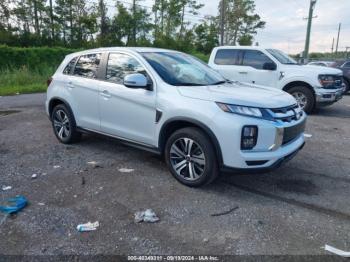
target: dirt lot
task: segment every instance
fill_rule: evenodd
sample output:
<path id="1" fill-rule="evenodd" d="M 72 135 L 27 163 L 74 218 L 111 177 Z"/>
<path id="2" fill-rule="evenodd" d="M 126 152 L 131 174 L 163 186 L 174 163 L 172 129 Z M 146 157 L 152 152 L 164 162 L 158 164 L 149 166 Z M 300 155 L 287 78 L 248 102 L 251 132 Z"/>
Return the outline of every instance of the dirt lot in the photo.
<path id="1" fill-rule="evenodd" d="M 108 138 L 86 135 L 81 143 L 69 146 L 58 143 L 43 108 L 44 94 L 0 97 L 0 186 L 12 186 L 12 190 L 0 191 L 0 201 L 17 194 L 25 195 L 31 203 L 21 212 L 4 220 L 0 213 L 0 254 L 31 255 L 84 254 L 169 254 L 304 255 L 322 255 L 327 253 L 320 247 L 329 244 L 350 251 L 350 96 L 345 97 L 342 101 L 309 117 L 306 132 L 312 134 L 303 150 L 290 162 L 281 168 L 268 174 L 242 175 L 223 174 L 215 184 L 199 189 L 186 188 L 173 179 L 161 159 L 149 153 L 128 147 Z M 152 207 L 162 220 L 154 224 L 134 224 L 133 212 Z M 99 220 L 100 226 L 97 231 L 86 233 L 76 232 L 76 224 Z M 220 216 L 210 216 L 215 213 L 223 212 L 237 206 L 236 211 Z M 87 165 L 87 161 L 97 161 L 102 166 L 97 168 Z M 132 168 L 135 172 L 127 173 L 118 172 L 119 168 Z M 35 179 L 30 178 L 34 173 L 39 176 Z"/>

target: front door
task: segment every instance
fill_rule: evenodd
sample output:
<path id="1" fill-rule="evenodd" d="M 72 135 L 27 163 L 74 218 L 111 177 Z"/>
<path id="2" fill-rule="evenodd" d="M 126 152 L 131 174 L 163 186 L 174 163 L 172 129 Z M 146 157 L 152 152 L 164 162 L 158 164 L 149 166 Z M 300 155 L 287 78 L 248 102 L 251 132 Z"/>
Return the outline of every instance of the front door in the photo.
<path id="1" fill-rule="evenodd" d="M 268 70 L 264 69 L 264 63 L 274 63 L 269 57 L 262 52 L 258 50 L 245 50 L 243 55 L 242 64 L 240 67 L 239 72 L 241 76 L 241 80 L 239 81 L 250 83 L 267 86 L 273 87 L 277 87 L 278 79 L 279 75 L 277 70 Z"/>
<path id="2" fill-rule="evenodd" d="M 136 73 L 143 73 L 151 81 L 146 71 L 140 62 L 134 56 L 124 53 L 110 53 L 107 60 L 105 79 L 100 84 L 100 93 L 99 97 L 101 120 L 101 128 L 102 132 L 132 141 L 150 145 L 155 145 L 154 138 L 155 134 L 156 102 L 156 93 L 154 89 L 152 91 L 141 88 L 137 89 L 124 86 L 123 81 L 125 75 Z"/>

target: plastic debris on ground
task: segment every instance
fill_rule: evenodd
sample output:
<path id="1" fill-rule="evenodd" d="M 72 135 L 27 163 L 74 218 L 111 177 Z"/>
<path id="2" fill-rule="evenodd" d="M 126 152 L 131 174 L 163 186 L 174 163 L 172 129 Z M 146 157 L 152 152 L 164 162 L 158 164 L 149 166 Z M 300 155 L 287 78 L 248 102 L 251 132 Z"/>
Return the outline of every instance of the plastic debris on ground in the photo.
<path id="1" fill-rule="evenodd" d="M 150 223 L 158 222 L 160 220 L 152 209 L 148 209 L 144 211 L 139 211 L 135 213 L 135 217 L 134 219 L 135 223 L 147 222 Z"/>
<path id="2" fill-rule="evenodd" d="M 80 232 L 82 232 L 93 231 L 97 229 L 98 226 L 99 228 L 99 222 L 97 221 L 93 223 L 89 222 L 85 224 L 81 224 L 77 226 L 77 230 Z"/>
<path id="3" fill-rule="evenodd" d="M 24 208 L 27 204 L 28 203 L 27 199 L 23 196 L 17 196 L 13 198 L 10 198 L 6 201 L 9 203 L 14 205 L 6 206 L 0 206 L 0 211 L 5 213 L 7 214 L 11 214 L 16 213 Z"/>
<path id="4" fill-rule="evenodd" d="M 90 161 L 88 162 L 86 163 L 94 168 L 97 168 L 102 167 L 98 162 L 94 161 Z"/>
<path id="5" fill-rule="evenodd" d="M 53 168 L 56 169 L 60 168 L 62 166 L 56 165 L 54 165 Z"/>
<path id="6" fill-rule="evenodd" d="M 10 190 L 13 188 L 10 186 L 2 186 L 2 190 L 5 191 Z"/>
<path id="7" fill-rule="evenodd" d="M 325 245 L 324 250 L 325 248 L 325 250 L 337 255 L 348 258 L 350 257 L 350 252 L 344 251 L 328 245 Z"/>
<path id="8" fill-rule="evenodd" d="M 304 133 L 304 137 L 309 138 L 313 137 L 312 136 L 312 134 L 310 134 Z"/>
<path id="9" fill-rule="evenodd" d="M 125 173 L 129 173 L 134 171 L 134 169 L 122 168 L 118 169 L 119 172 Z"/>
<path id="10" fill-rule="evenodd" d="M 35 179 L 39 176 L 37 174 L 33 174 L 31 177 L 33 179 Z"/>

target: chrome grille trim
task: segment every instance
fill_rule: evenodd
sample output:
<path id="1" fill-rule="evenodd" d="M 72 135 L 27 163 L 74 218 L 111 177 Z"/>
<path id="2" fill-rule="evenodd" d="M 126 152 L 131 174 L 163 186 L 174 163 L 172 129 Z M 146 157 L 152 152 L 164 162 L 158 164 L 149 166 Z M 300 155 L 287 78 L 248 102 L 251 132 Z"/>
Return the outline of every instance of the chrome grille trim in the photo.
<path id="1" fill-rule="evenodd" d="M 291 123 L 289 122 L 297 121 L 302 117 L 304 113 L 302 109 L 296 104 L 286 107 L 280 108 L 267 109 L 267 110 L 273 119 L 275 121 L 282 122 L 286 122 Z"/>

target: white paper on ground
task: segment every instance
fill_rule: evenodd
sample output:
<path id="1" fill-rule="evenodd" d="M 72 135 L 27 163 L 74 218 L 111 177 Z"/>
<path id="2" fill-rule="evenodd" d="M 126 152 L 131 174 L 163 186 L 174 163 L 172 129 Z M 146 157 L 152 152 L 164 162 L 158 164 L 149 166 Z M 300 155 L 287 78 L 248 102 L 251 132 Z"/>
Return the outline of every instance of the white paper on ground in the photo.
<path id="1" fill-rule="evenodd" d="M 336 248 L 328 245 L 325 245 L 325 250 L 340 256 L 345 257 L 350 257 L 350 252 L 347 252 Z"/>

